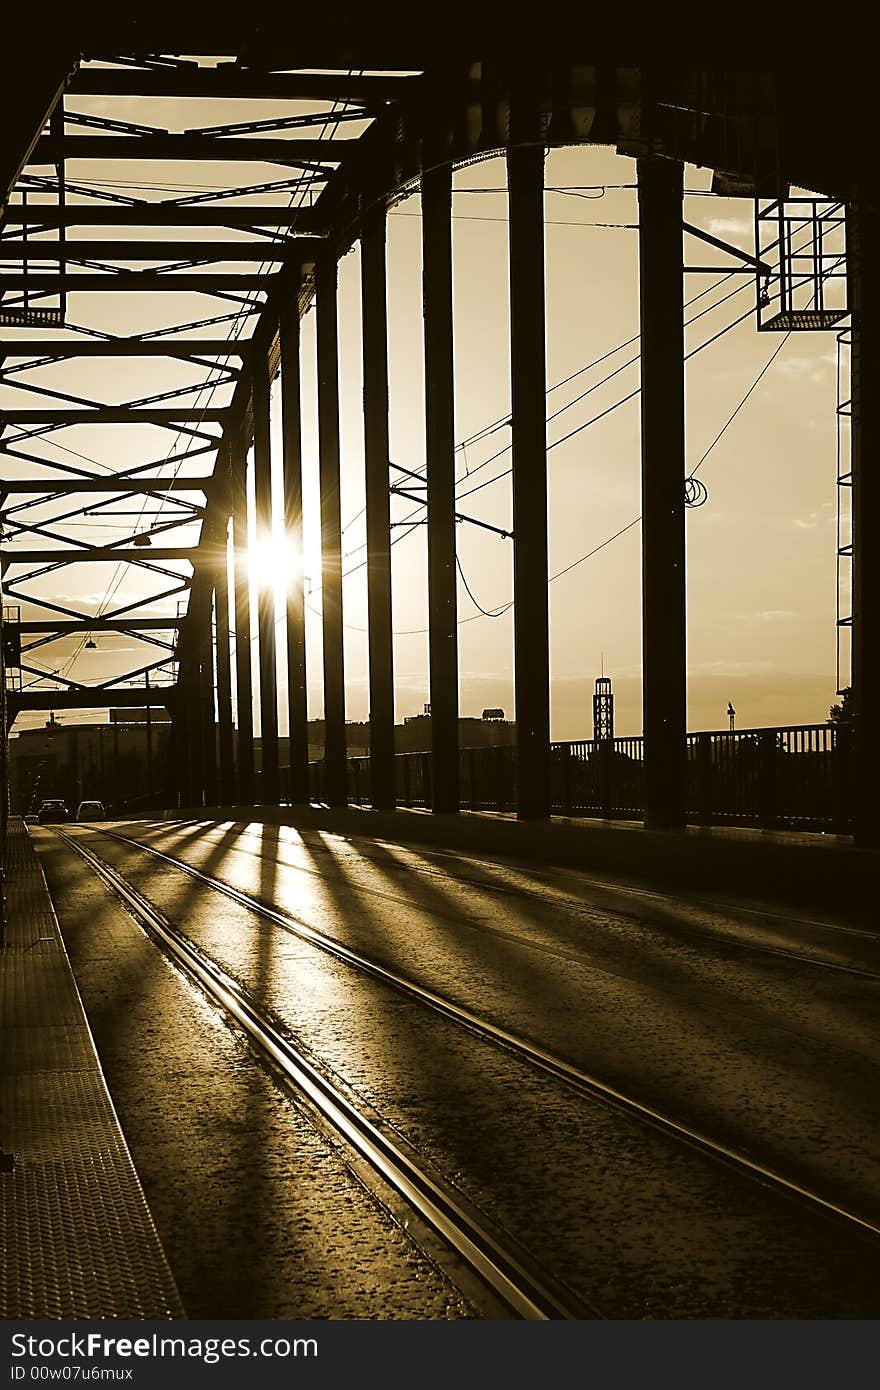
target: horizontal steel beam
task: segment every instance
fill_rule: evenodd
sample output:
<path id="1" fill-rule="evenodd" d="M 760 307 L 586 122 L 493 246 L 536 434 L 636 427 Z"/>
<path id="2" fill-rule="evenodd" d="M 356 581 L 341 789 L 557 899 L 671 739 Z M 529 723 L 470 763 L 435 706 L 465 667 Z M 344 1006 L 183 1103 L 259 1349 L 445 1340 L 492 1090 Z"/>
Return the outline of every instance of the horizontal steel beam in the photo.
<path id="1" fill-rule="evenodd" d="M 41 690 L 30 688 L 25 691 L 10 691 L 7 695 L 7 703 L 12 716 L 27 711 L 115 708 L 140 708 L 148 705 L 170 708 L 177 698 L 176 687 L 164 687 L 151 685 L 149 689 L 113 689 Z"/>
<path id="2" fill-rule="evenodd" d="M 80 69 L 71 77 L 67 90 L 70 95 L 117 95 L 159 97 L 192 97 L 340 101 L 346 100 L 381 103 L 405 95 L 420 83 L 420 77 L 379 75 L 357 76 L 345 72 L 323 73 L 274 73 L 224 64 L 215 67 L 195 70 Z"/>
<path id="3" fill-rule="evenodd" d="M 134 616 L 130 619 L 95 618 L 79 620 L 25 620 L 15 625 L 22 634 L 56 633 L 66 635 L 71 633 L 105 631 L 120 632 L 176 630 L 184 624 L 185 619 L 176 617 L 158 617 L 139 618 Z"/>
<path id="4" fill-rule="evenodd" d="M 205 161 L 274 163 L 285 165 L 308 163 L 338 163 L 355 149 L 357 140 L 249 137 L 248 138 L 175 135 L 139 136 L 93 135 L 44 136 L 38 141 L 29 162 L 33 165 L 56 165 L 61 159 L 112 160 L 127 162 L 138 160 L 165 161 Z"/>
<path id="5" fill-rule="evenodd" d="M 266 227 L 273 226 L 294 228 L 307 234 L 317 231 L 321 224 L 315 209 L 286 206 L 236 206 L 230 203 L 193 205 L 180 205 L 162 202 L 129 206 L 107 203 L 100 205 L 43 205 L 31 201 L 25 208 L 20 204 L 9 204 L 2 218 L 2 224 L 9 227 L 30 226 L 54 227 L 89 226 L 150 227 L 157 226 L 182 227 Z"/>
<path id="6" fill-rule="evenodd" d="M 51 294 L 81 292 L 185 292 L 189 293 L 246 292 L 265 289 L 271 276 L 248 273 L 219 272 L 189 273 L 178 272 L 163 274 L 152 271 L 123 271 L 118 274 L 104 273 L 31 274 L 24 274 L 17 272 L 0 275 L 0 292 L 28 290 L 32 294 Z"/>
<path id="7" fill-rule="evenodd" d="M 167 408 L 163 410 L 143 409 L 121 406 L 104 406 L 92 408 L 4 408 L 0 405 L 0 420 L 15 424 L 40 424 L 123 423 L 169 425 L 181 422 L 196 423 L 224 423 L 228 417 L 228 409 L 211 409 L 196 407 Z"/>
<path id="8" fill-rule="evenodd" d="M 158 339 L 120 338 L 104 339 L 82 338 L 84 339 L 0 340 L 0 358 L 26 358 L 47 356 L 94 357 L 194 357 L 219 356 L 246 357 L 249 352 L 249 341 L 245 339 L 164 340 Z"/>
<path id="9" fill-rule="evenodd" d="M 61 492 L 66 494 L 97 493 L 165 494 L 174 491 L 206 491 L 214 480 L 208 475 L 191 478 L 177 477 L 170 479 L 131 479 L 122 477 L 117 480 L 109 475 L 105 478 L 82 478 L 62 476 L 52 478 L 0 479 L 0 495 L 40 495 Z"/>
<path id="10" fill-rule="evenodd" d="M 218 239 L 210 241 L 148 241 L 96 240 L 27 242 L 16 239 L 0 239 L 0 261 L 9 260 L 33 262 L 66 260 L 139 261 L 169 262 L 183 260 L 202 261 L 299 262 L 303 254 L 295 241 L 274 241 L 254 239 L 246 242 Z"/>
<path id="11" fill-rule="evenodd" d="M 0 550 L 0 560 L 4 565 L 19 564 L 35 565 L 104 562 L 140 562 L 157 563 L 175 560 L 193 561 L 196 555 L 206 556 L 207 552 L 204 547 L 195 546 L 161 548 L 151 547 L 97 547 L 86 549 L 6 549 Z"/>

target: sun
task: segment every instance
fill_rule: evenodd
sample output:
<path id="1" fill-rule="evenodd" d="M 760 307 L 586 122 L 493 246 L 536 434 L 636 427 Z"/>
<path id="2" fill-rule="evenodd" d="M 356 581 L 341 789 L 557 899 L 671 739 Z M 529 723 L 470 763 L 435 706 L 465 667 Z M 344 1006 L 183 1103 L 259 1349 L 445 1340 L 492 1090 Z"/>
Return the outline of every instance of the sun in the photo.
<path id="1" fill-rule="evenodd" d="M 302 573 L 302 556 L 297 546 L 283 533 L 253 539 L 249 548 L 247 561 L 249 575 L 259 589 L 272 589 L 278 594 L 287 592 L 293 583 Z"/>

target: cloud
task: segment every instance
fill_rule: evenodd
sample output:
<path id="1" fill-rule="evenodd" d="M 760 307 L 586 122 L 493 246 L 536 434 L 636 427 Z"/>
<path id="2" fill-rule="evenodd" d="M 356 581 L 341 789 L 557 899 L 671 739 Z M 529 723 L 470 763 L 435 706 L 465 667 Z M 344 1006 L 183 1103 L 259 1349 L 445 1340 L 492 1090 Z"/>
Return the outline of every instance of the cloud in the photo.
<path id="1" fill-rule="evenodd" d="M 788 357 L 783 353 L 775 365 L 780 376 L 817 386 L 826 384 L 833 380 L 836 369 L 836 358 L 834 353 L 823 352 L 815 354 L 800 354 Z"/>
<path id="2" fill-rule="evenodd" d="M 791 523 L 797 530 L 812 530 L 819 526 L 827 527 L 836 525 L 837 516 L 835 503 L 823 502 L 820 507 L 799 518 L 793 518 Z"/>
<path id="3" fill-rule="evenodd" d="M 738 237 L 751 236 L 753 232 L 753 223 L 750 217 L 731 217 L 710 217 L 706 229 L 713 235 L 719 237 Z"/>

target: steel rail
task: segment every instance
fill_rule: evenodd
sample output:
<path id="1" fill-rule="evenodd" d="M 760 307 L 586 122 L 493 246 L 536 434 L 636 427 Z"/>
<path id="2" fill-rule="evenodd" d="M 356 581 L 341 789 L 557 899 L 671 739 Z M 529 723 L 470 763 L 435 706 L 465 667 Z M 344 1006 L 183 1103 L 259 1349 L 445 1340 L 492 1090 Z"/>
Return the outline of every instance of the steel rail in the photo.
<path id="1" fill-rule="evenodd" d="M 873 942 L 880 942 L 880 932 L 843 924 L 801 917 L 759 906 L 700 897 L 682 898 L 685 905 L 742 914 L 782 922 L 789 926 L 805 926 L 828 932 L 863 938 Z M 782 955 L 803 963 L 865 976 L 872 979 L 880 979 L 877 973 L 824 960 L 760 943 L 741 942 L 728 938 L 722 939 L 713 933 L 696 928 L 675 927 L 678 934 L 695 936 L 746 951 Z M 567 869 L 558 865 L 541 864 L 538 869 L 544 878 L 573 879 L 581 885 L 663 903 L 669 899 L 669 893 L 587 876 L 585 871 Z M 446 876 L 490 892 L 529 899 L 534 894 L 523 888 L 496 884 L 477 879 L 465 879 L 447 872 Z M 474 860 L 472 851 L 450 851 L 431 846 L 431 856 Z M 511 867 L 502 860 L 483 856 L 478 863 L 504 869 Z M 633 920 L 639 920 L 619 906 L 613 911 Z M 413 872 L 439 872 L 432 869 Z"/>
<path id="2" fill-rule="evenodd" d="M 707 941 L 717 946 L 753 955 L 762 954 L 777 956 L 819 969 L 851 975 L 874 982 L 880 982 L 880 973 L 858 966 L 822 959 L 783 947 L 722 936 L 709 930 L 677 924 L 673 930 L 677 936 Z M 861 928 L 792 917 L 758 908 L 735 904 L 737 912 L 859 938 L 875 943 L 880 942 L 880 934 Z M 529 900 L 535 895 L 525 888 L 450 874 L 438 868 L 418 869 L 406 864 L 407 872 L 434 877 L 450 877 L 458 884 L 465 884 L 487 893 Z M 663 903 L 668 900 L 669 894 L 587 877 L 580 873 L 577 880 L 587 886 Z M 730 911 L 732 904 L 721 901 L 688 898 L 681 900 L 688 906 Z M 643 924 L 635 910 L 616 905 L 613 909 L 615 915 L 633 923 Z M 571 877 L 572 873 L 556 866 L 542 865 L 541 872 L 546 876 Z M 436 857 L 474 858 L 463 850 L 454 854 L 431 846 L 431 854 Z M 498 859 L 484 859 L 479 862 L 498 868 L 510 868 Z M 579 904 L 568 909 L 580 916 L 588 910 Z M 563 957 L 565 953 L 542 947 L 548 953 Z M 316 872 L 291 865 L 299 872 Z M 242 837 L 251 833 L 244 829 Z"/>
<path id="3" fill-rule="evenodd" d="M 362 955 L 297 918 L 271 908 L 255 898 L 165 852 L 104 827 L 100 833 L 149 854 L 348 965 L 379 980 L 506 1051 L 585 1096 L 608 1105 L 731 1168 L 750 1180 L 770 1185 L 786 1197 L 820 1210 L 823 1214 L 846 1221 L 867 1235 L 880 1238 L 880 1225 L 795 1180 L 651 1106 L 482 1017 Z"/>
<path id="4" fill-rule="evenodd" d="M 388 1185 L 417 1211 L 479 1276 L 517 1317 L 527 1320 L 574 1319 L 601 1316 L 574 1296 L 552 1290 L 537 1271 L 529 1269 L 520 1255 L 505 1249 L 494 1235 L 469 1214 L 454 1193 L 421 1169 L 403 1148 L 368 1119 L 261 1012 L 248 993 L 151 904 L 122 875 L 71 834 L 54 827 L 57 836 L 74 849 L 139 922 L 220 1007 L 242 1026 L 257 1049 L 269 1058 L 291 1084 L 308 1097 L 322 1115 L 381 1176 Z"/>

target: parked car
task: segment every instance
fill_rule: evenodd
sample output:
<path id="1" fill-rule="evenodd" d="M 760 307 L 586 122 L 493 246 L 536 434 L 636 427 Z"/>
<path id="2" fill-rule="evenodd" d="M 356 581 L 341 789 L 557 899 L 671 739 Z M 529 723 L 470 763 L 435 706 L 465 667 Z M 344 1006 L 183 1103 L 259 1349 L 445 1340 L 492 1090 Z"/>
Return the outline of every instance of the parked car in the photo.
<path id="1" fill-rule="evenodd" d="M 49 799 L 42 802 L 38 813 L 38 820 L 40 823 L 69 821 L 69 813 L 65 802 L 60 799 Z"/>
<path id="2" fill-rule="evenodd" d="M 76 816 L 77 821 L 91 821 L 102 820 L 106 818 L 106 811 L 103 803 L 97 800 L 84 800 L 79 804 Z"/>
<path id="3" fill-rule="evenodd" d="M 29 813 L 24 815 L 24 820 L 25 824 L 30 824 L 37 823 L 38 817 L 36 813 Z"/>

